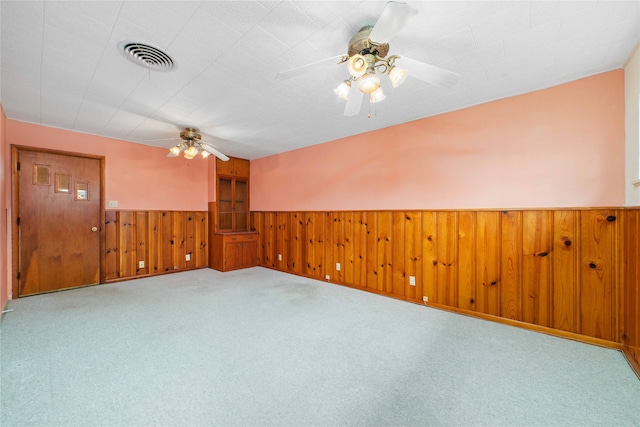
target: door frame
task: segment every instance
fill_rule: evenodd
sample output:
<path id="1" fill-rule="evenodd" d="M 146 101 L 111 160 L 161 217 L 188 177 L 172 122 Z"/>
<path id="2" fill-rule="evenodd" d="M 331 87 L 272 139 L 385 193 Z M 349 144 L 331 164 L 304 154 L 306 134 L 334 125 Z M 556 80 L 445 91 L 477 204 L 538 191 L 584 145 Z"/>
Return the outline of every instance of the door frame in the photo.
<path id="1" fill-rule="evenodd" d="M 19 245 L 19 236 L 17 222 L 19 215 L 19 183 L 17 166 L 18 164 L 18 150 L 32 151 L 44 153 L 61 155 L 99 160 L 100 164 L 99 179 L 100 198 L 99 250 L 99 284 L 105 283 L 104 277 L 105 265 L 105 196 L 104 192 L 105 182 L 104 178 L 105 164 L 105 156 L 95 155 L 29 146 L 11 144 L 11 167 L 12 173 L 11 177 L 12 183 L 11 210 L 12 266 L 12 299 L 17 299 L 19 296 L 19 286 L 18 277 L 20 256 Z"/>

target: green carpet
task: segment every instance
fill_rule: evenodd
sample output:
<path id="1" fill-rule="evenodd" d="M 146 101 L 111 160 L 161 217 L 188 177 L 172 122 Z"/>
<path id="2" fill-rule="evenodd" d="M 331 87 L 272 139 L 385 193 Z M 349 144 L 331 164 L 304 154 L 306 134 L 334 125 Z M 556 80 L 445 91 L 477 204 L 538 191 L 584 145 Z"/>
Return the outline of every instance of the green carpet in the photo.
<path id="1" fill-rule="evenodd" d="M 326 426 L 549 425 L 640 426 L 640 383 L 620 352 L 437 310 L 335 285 L 257 267 L 228 273 L 206 269 L 24 298 L 10 302 L 0 328 L 1 376 L 1 426 L 69 426 Z"/>

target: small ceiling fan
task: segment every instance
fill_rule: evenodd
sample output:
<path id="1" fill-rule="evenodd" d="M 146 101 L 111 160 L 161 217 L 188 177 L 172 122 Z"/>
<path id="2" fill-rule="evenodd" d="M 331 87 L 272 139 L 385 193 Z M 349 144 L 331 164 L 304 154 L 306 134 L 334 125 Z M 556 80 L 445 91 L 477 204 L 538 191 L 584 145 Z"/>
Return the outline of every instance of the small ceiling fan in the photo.
<path id="1" fill-rule="evenodd" d="M 211 154 L 224 161 L 228 161 L 229 157 L 225 155 L 209 144 L 202 141 L 202 137 L 196 128 L 187 127 L 178 134 L 182 140 L 175 146 L 170 149 L 166 157 L 177 157 L 181 152 L 184 153 L 184 157 L 190 160 L 199 154 L 204 158 L 208 157 Z M 178 138 L 170 138 L 174 140 Z"/>
<path id="2" fill-rule="evenodd" d="M 286 79 L 298 76 L 313 68 L 333 62 L 338 64 L 347 63 L 349 75 L 334 91 L 339 97 L 347 100 L 344 112 L 344 116 L 354 116 L 359 113 L 364 95 L 369 94 L 371 103 L 383 101 L 386 97 L 382 91 L 378 74 L 387 74 L 394 88 L 400 86 L 408 75 L 431 84 L 447 87 L 455 85 L 459 78 L 459 74 L 402 56 L 396 55 L 387 56 L 389 52 L 389 42 L 393 36 L 401 30 L 410 19 L 416 15 L 417 11 L 404 3 L 389 1 L 375 24 L 362 27 L 358 33 L 351 38 L 348 45 L 348 53 L 331 57 L 276 74 L 276 79 Z M 407 69 L 398 68 L 395 63 L 400 57 Z"/>

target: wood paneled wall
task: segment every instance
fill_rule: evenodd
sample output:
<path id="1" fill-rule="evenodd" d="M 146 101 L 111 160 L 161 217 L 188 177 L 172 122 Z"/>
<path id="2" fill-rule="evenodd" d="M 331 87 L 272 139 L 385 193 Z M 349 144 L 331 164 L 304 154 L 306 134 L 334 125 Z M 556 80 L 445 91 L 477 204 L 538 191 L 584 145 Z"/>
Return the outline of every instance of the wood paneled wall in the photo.
<path id="1" fill-rule="evenodd" d="M 617 343 L 622 343 L 624 311 L 620 249 L 623 211 L 619 209 L 586 209 L 576 210 L 446 211 L 252 212 L 252 226 L 260 233 L 258 265 L 325 280 L 329 276 L 329 281 L 420 303 L 426 296 L 429 304 L 504 318 Z M 415 286 L 410 285 L 410 276 L 415 277 Z"/>
<path id="2" fill-rule="evenodd" d="M 105 214 L 105 244 L 103 282 L 176 271 L 208 267 L 208 213 L 203 211 L 125 211 L 107 210 Z M 140 261 L 144 261 L 144 268 L 139 268 Z M 188 253 L 191 260 L 185 260 Z"/>
<path id="3" fill-rule="evenodd" d="M 625 304 L 624 309 L 625 324 L 623 338 L 629 360 L 635 361 L 635 367 L 636 372 L 640 377 L 640 208 L 630 209 L 625 211 L 624 234 L 625 239 L 624 244 L 624 275 L 625 291 L 623 300 Z"/>

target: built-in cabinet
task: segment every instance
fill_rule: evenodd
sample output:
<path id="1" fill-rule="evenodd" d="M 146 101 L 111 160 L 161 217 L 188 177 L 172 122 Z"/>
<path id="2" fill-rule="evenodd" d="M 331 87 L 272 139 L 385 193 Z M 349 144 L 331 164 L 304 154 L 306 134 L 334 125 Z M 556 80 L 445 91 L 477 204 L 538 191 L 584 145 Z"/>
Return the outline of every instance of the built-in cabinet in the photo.
<path id="1" fill-rule="evenodd" d="M 239 232 L 235 233 L 215 233 L 213 241 L 213 251 L 216 255 L 213 258 L 212 268 L 221 271 L 226 271 L 250 267 L 257 265 L 258 241 L 258 233 L 254 232 Z"/>
<path id="2" fill-rule="evenodd" d="M 211 237 L 212 245 L 210 264 L 212 268 L 223 271 L 249 267 L 257 265 L 257 246 L 258 234 L 250 231 L 249 210 L 249 160 L 231 157 L 227 162 L 216 158 L 216 202 L 210 204 L 210 213 L 213 217 L 213 232 Z"/>

